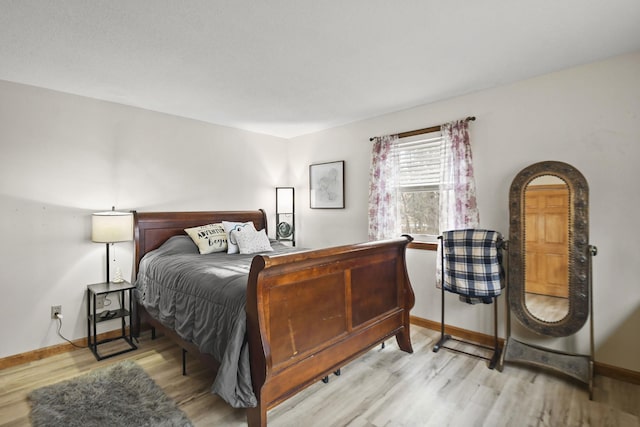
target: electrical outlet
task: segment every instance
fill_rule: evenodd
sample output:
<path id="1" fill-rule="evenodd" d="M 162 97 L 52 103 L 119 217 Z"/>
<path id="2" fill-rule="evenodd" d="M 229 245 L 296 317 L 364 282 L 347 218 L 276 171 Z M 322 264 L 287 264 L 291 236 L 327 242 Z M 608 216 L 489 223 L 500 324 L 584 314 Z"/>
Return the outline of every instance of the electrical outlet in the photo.
<path id="1" fill-rule="evenodd" d="M 56 305 L 58 306 L 51 306 L 51 319 L 57 319 L 56 314 L 62 314 L 62 306 L 60 305 Z"/>
<path id="2" fill-rule="evenodd" d="M 96 295 L 96 309 L 103 309 L 105 304 L 106 294 Z"/>

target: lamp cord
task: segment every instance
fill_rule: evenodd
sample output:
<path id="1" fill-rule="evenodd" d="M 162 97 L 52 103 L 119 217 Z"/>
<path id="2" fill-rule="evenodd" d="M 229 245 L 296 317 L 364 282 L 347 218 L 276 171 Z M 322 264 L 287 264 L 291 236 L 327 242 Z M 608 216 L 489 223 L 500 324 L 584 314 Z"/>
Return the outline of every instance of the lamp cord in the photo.
<path id="1" fill-rule="evenodd" d="M 57 330 L 57 334 L 63 339 L 72 345 L 78 348 L 88 348 L 88 346 L 81 346 L 73 342 L 62 335 L 61 331 L 62 325 L 62 321 L 61 317 L 57 316 L 57 319 L 59 323 Z"/>

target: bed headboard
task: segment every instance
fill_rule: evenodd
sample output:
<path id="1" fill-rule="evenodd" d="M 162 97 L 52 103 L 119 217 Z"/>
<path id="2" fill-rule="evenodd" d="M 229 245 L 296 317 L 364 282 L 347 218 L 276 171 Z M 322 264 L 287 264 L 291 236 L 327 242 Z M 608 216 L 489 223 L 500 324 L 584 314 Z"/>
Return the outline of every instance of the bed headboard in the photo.
<path id="1" fill-rule="evenodd" d="M 261 209 L 254 211 L 208 211 L 186 212 L 139 212 L 133 211 L 134 221 L 135 261 L 134 268 L 134 278 L 137 273 L 140 260 L 148 252 L 158 248 L 169 238 L 176 235 L 186 235 L 183 229 L 192 227 L 225 221 L 244 222 L 253 221 L 257 230 L 264 229 L 267 233 L 267 221 L 265 211 Z"/>

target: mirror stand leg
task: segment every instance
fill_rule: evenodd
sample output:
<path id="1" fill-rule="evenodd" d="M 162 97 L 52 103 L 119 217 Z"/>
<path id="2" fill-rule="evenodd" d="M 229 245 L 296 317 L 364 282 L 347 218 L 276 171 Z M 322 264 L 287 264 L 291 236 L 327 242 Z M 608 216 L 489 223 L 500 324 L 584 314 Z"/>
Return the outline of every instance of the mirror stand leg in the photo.
<path id="1" fill-rule="evenodd" d="M 590 330 L 590 350 L 589 373 L 589 399 L 593 401 L 594 373 L 595 350 L 594 339 L 594 324 L 593 295 L 593 256 L 596 256 L 597 252 L 597 247 L 593 245 L 589 245 L 589 258 L 588 256 L 589 264 L 589 308 Z"/>

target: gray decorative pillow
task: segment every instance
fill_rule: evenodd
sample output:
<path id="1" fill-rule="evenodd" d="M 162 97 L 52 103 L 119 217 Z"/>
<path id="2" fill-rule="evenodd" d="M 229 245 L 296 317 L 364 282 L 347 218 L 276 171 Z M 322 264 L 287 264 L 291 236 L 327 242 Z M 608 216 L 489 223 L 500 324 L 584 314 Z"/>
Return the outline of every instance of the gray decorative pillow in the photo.
<path id="1" fill-rule="evenodd" d="M 234 238 L 238 245 L 240 254 L 250 254 L 273 251 L 268 238 L 264 229 L 258 231 L 245 230 L 241 231 L 232 231 L 230 235 Z"/>
<path id="2" fill-rule="evenodd" d="M 254 225 L 251 221 L 243 223 L 237 222 L 222 221 L 222 224 L 227 235 L 227 242 L 228 246 L 227 253 L 230 254 L 234 254 L 239 253 L 239 248 L 236 241 L 234 236 L 231 235 L 232 232 L 240 233 L 246 231 L 251 231 L 255 232 L 256 230 Z"/>
<path id="3" fill-rule="evenodd" d="M 197 246 L 201 254 L 206 254 L 216 252 L 221 252 L 226 251 L 228 246 L 227 239 L 227 234 L 222 224 L 220 223 L 216 223 L 185 229 L 185 231 Z"/>

